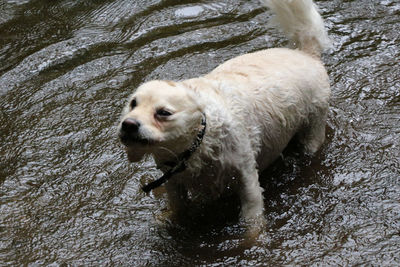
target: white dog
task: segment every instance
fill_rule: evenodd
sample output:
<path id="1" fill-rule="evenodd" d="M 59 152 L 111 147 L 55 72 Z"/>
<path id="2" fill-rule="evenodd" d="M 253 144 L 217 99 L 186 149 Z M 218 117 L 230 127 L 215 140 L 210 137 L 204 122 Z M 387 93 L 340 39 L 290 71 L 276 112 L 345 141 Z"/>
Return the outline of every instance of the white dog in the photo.
<path id="1" fill-rule="evenodd" d="M 215 198 L 228 189 L 239 194 L 241 201 L 241 216 L 246 220 L 257 218 L 263 211 L 262 189 L 258 180 L 258 171 L 264 169 L 277 158 L 291 139 L 296 135 L 307 153 L 315 153 L 324 141 L 330 89 L 328 77 L 320 58 L 321 51 L 329 46 L 329 41 L 321 18 L 312 0 L 263 0 L 267 7 L 274 11 L 277 22 L 291 40 L 297 45 L 298 49 L 274 48 L 239 56 L 224 63 L 205 76 L 177 82 L 169 81 L 152 81 L 142 84 L 130 97 L 127 105 L 123 111 L 119 128 L 119 137 L 126 148 L 129 161 L 140 161 L 145 154 L 153 155 L 157 166 L 165 173 L 162 178 L 144 187 L 145 192 L 165 183 L 172 211 L 178 211 L 184 207 L 186 201 L 201 198 Z"/>

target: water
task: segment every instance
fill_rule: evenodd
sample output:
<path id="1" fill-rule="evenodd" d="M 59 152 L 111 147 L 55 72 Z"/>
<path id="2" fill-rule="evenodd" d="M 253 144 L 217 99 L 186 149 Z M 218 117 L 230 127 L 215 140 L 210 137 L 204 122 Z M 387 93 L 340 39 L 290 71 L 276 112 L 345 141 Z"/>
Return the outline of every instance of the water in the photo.
<path id="1" fill-rule="evenodd" d="M 261 180 L 264 187 L 267 225 L 257 242 L 248 248 L 241 245 L 243 231 L 238 224 L 237 199 L 225 199 L 206 207 L 190 209 L 186 219 L 179 224 L 169 223 L 162 219 L 166 206 L 163 188 L 148 196 L 141 192 L 140 185 L 159 176 L 151 159 L 129 165 L 115 134 L 119 114 L 127 96 L 142 82 L 153 79 L 183 79 L 207 73 L 219 64 L 235 56 L 265 48 L 288 45 L 280 32 L 264 25 L 269 16 L 256 0 L 184 1 L 171 0 L 133 1 L 87 1 L 1 0 L 0 5 L 0 137 L 0 266 L 72 265 L 173 266 L 208 266 L 347 265 L 393 266 L 400 265 L 400 44 L 400 5 L 397 0 L 317 1 L 335 47 L 323 56 L 330 76 L 333 90 L 326 143 L 313 159 L 301 157 L 294 143 L 262 176 Z"/>

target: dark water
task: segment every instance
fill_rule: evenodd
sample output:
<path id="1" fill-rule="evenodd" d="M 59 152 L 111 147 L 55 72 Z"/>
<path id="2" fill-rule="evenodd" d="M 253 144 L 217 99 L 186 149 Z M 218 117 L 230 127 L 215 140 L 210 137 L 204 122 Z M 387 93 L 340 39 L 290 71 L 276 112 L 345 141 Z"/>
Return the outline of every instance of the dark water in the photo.
<path id="1" fill-rule="evenodd" d="M 0 266 L 44 265 L 57 266 L 98 265 L 137 266 L 277 266 L 281 265 L 348 266 L 400 266 L 400 4 L 397 0 L 317 1 L 335 46 L 324 58 L 331 80 L 333 93 L 326 142 L 318 155 L 311 159 L 301 157 L 295 147 L 288 149 L 278 161 L 262 175 L 262 183 L 265 188 L 266 226 L 257 243 L 250 247 L 241 247 L 243 229 L 238 226 L 236 200 L 223 199 L 209 207 L 193 208 L 183 222 L 175 224 L 162 220 L 166 205 L 162 189 L 149 196 L 141 192 L 140 185 L 158 176 L 151 159 L 135 164 L 128 164 L 115 134 L 119 114 L 127 96 L 142 82 L 152 79 L 182 79 L 206 73 L 224 61 L 238 55 L 264 48 L 287 45 L 286 39 L 277 31 L 264 25 L 269 16 L 256 0 L 184 1 L 171 0 L 131 1 L 88 1 L 0 0 L 0 158 Z"/>

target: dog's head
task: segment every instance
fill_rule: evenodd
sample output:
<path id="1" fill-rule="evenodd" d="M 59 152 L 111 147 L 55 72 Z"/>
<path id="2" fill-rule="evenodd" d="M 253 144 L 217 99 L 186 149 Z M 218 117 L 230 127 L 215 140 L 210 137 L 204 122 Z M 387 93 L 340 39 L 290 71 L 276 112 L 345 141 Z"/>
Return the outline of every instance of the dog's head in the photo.
<path id="1" fill-rule="evenodd" d="M 186 88 L 179 83 L 167 81 L 151 81 L 142 85 L 130 96 L 127 104 L 122 113 L 121 120 L 118 129 L 119 138 L 126 147 L 128 155 L 128 159 L 133 162 L 138 161 L 147 153 L 157 154 L 161 150 L 179 153 L 187 149 L 196 134 L 202 115 L 202 110 L 192 90 Z"/>

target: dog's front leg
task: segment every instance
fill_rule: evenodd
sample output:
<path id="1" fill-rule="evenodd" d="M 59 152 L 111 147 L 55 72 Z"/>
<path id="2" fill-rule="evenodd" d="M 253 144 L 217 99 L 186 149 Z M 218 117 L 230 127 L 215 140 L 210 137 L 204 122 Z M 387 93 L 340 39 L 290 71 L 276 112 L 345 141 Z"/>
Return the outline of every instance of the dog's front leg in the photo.
<path id="1" fill-rule="evenodd" d="M 169 207 L 172 212 L 173 215 L 179 215 L 184 209 L 187 204 L 188 200 L 187 195 L 187 191 L 184 185 L 179 183 L 175 181 L 169 181 L 166 185 L 166 189 L 168 197 Z"/>
<path id="2" fill-rule="evenodd" d="M 262 216 L 263 212 L 263 198 L 262 194 L 263 190 L 260 186 L 258 178 L 258 172 L 254 164 L 252 168 L 250 164 L 241 169 L 241 185 L 240 189 L 241 209 L 241 216 L 242 222 L 246 225 L 247 229 L 243 245 L 247 245 L 251 246 L 257 239 L 260 233 L 265 225 L 264 217 Z"/>
<path id="3" fill-rule="evenodd" d="M 258 172 L 256 168 L 255 169 L 255 164 L 250 164 L 253 168 L 248 165 L 241 169 L 241 184 L 240 189 L 241 211 L 241 217 L 246 221 L 250 221 L 256 219 L 262 215 L 263 209 L 263 199 L 262 194 L 263 190 L 260 186 L 258 178 Z"/>

